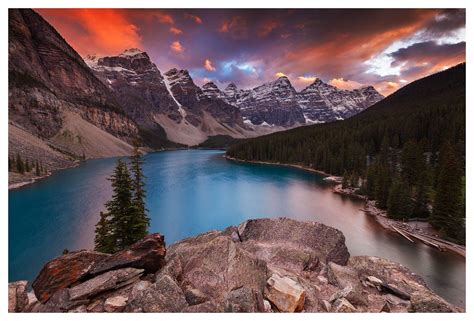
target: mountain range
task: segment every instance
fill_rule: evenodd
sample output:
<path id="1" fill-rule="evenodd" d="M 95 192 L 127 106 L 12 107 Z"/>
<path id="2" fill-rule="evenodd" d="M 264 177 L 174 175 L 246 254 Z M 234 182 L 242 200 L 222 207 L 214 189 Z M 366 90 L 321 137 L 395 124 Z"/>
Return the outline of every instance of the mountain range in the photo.
<path id="1" fill-rule="evenodd" d="M 50 169 L 70 166 L 73 159 L 123 155 L 130 153 L 132 141 L 140 138 L 148 148 L 156 149 L 199 144 L 211 136 L 227 135 L 236 138 L 248 138 L 309 124 L 330 122 L 351 117 L 384 98 L 371 86 L 350 91 L 338 89 L 318 79 L 299 93 L 285 76 L 251 89 L 240 89 L 232 82 L 222 91 L 212 81 L 200 87 L 195 84 L 188 71 L 174 68 L 162 73 L 152 61 L 147 53 L 136 48 L 128 49 L 118 55 L 101 57 L 92 55 L 82 58 L 49 23 L 33 10 L 25 9 L 9 9 L 9 141 L 10 153 L 19 154 L 41 160 Z"/>

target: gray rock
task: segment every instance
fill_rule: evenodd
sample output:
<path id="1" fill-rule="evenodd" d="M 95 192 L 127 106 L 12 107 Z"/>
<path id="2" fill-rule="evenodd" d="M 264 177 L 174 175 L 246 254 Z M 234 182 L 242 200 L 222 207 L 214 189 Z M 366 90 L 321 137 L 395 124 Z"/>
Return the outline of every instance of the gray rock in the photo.
<path id="1" fill-rule="evenodd" d="M 184 292 L 185 297 L 188 304 L 191 305 L 197 305 L 205 302 L 209 300 L 209 298 L 203 293 L 199 290 L 194 288 L 187 288 Z"/>
<path id="2" fill-rule="evenodd" d="M 21 312 L 25 309 L 28 304 L 27 281 L 17 281 L 8 284 L 8 312 Z"/>
<path id="3" fill-rule="evenodd" d="M 130 298 L 130 301 L 126 308 L 126 312 L 179 312 L 183 309 L 188 306 L 183 292 L 173 278 L 166 274 L 158 276 L 156 283 L 139 292 L 134 298 Z"/>
<path id="4" fill-rule="evenodd" d="M 343 313 L 352 312 L 358 312 L 356 308 L 347 300 L 344 298 L 339 298 L 341 299 L 337 299 L 333 306 L 333 312 Z"/>
<path id="5" fill-rule="evenodd" d="M 93 297 L 103 292 L 119 288 L 134 282 L 142 275 L 144 270 L 131 268 L 126 268 L 117 270 L 110 271 L 95 277 L 95 278 L 88 280 L 74 287 L 69 290 L 71 300 L 79 300 Z"/>
<path id="6" fill-rule="evenodd" d="M 434 312 L 438 313 L 445 312 L 462 312 L 462 310 L 444 300 L 430 291 L 424 290 L 416 291 L 412 293 L 410 301 L 409 312 Z"/>
<path id="7" fill-rule="evenodd" d="M 225 298 L 225 312 L 263 312 L 265 311 L 262 294 L 257 292 L 253 289 L 246 287 L 242 287 L 228 292 Z"/>
<path id="8" fill-rule="evenodd" d="M 283 241 L 290 250 L 294 248 L 311 253 L 313 258 L 317 258 L 324 262 L 334 262 L 338 264 L 345 265 L 349 257 L 349 253 L 345 244 L 345 236 L 338 230 L 316 222 L 302 222 L 286 218 L 281 218 L 277 219 L 263 219 L 249 220 L 243 223 L 239 227 L 240 236 L 243 242 L 251 240 L 262 243 L 273 244 Z"/>
<path id="9" fill-rule="evenodd" d="M 181 312 L 192 313 L 203 313 L 220 312 L 224 312 L 223 306 L 218 304 L 213 301 L 209 301 L 196 305 L 188 306 L 184 308 Z"/>

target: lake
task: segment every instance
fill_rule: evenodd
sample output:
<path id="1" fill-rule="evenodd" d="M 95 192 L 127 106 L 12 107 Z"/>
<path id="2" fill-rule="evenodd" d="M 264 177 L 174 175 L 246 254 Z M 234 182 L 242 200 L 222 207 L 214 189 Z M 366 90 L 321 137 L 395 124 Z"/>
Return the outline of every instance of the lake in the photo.
<path id="1" fill-rule="evenodd" d="M 288 217 L 299 220 L 318 221 L 341 230 L 346 238 L 346 243 L 351 255 L 370 255 L 383 257 L 401 263 L 424 278 L 429 287 L 452 303 L 465 307 L 465 259 L 457 255 L 439 251 L 420 243 L 413 244 L 401 237 L 382 228 L 369 216 L 358 210 L 364 205 L 361 201 L 335 194 L 321 176 L 298 169 L 276 166 L 238 163 L 223 159 L 223 151 L 201 150 L 184 150 L 150 153 L 145 156 L 144 173 L 146 177 L 147 205 L 151 219 L 150 232 L 159 232 L 164 235 L 168 245 L 183 238 L 211 230 L 238 224 L 247 219 L 262 217 Z M 61 254 L 64 249 L 73 250 L 93 247 L 94 228 L 104 204 L 112 195 L 110 183 L 107 179 L 112 173 L 116 158 L 88 160 L 78 167 L 57 172 L 53 175 L 34 184 L 9 192 L 9 281 L 24 279 L 32 281 L 38 273 L 44 263 Z"/>

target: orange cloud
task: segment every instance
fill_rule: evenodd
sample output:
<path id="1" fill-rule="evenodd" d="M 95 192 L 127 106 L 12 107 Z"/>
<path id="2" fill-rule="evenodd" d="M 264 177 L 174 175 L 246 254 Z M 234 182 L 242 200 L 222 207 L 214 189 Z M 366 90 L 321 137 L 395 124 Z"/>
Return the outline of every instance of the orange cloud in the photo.
<path id="1" fill-rule="evenodd" d="M 311 76 L 299 76 L 297 79 L 302 82 L 312 83 L 313 82 L 317 79 L 317 77 Z"/>
<path id="2" fill-rule="evenodd" d="M 172 51 L 179 53 L 181 53 L 185 50 L 184 45 L 183 47 L 179 41 L 174 41 L 171 45 L 170 47 Z"/>
<path id="3" fill-rule="evenodd" d="M 175 27 L 172 27 L 169 29 L 171 33 L 175 34 L 176 35 L 181 34 L 184 32 L 180 29 Z"/>
<path id="4" fill-rule="evenodd" d="M 129 21 L 124 11 L 112 9 L 38 9 L 39 13 L 59 30 L 61 31 L 61 35 L 66 39 L 79 54 L 84 55 L 94 53 L 102 55 L 119 53 L 127 48 L 142 47 L 141 39 L 138 28 L 136 25 Z"/>
<path id="5" fill-rule="evenodd" d="M 158 11 L 154 10 L 153 13 L 153 17 L 157 18 L 159 22 L 166 24 L 174 24 L 174 20 L 172 16 L 161 11 Z"/>
<path id="6" fill-rule="evenodd" d="M 261 37 L 265 37 L 271 33 L 272 31 L 280 26 L 280 23 L 277 21 L 266 21 L 258 32 L 258 36 Z"/>
<path id="7" fill-rule="evenodd" d="M 356 89 L 362 87 L 362 84 L 356 81 L 351 80 L 347 80 L 343 78 L 335 78 L 331 80 L 328 83 L 340 89 L 351 90 Z"/>
<path id="8" fill-rule="evenodd" d="M 215 71 L 216 69 L 212 64 L 212 62 L 208 59 L 206 59 L 205 62 L 204 66 L 206 70 L 211 71 Z"/>
<path id="9" fill-rule="evenodd" d="M 391 94 L 400 88 L 400 84 L 396 82 L 390 81 L 383 81 L 385 82 L 381 82 L 374 85 L 374 88 L 383 95 L 386 96 L 387 96 Z"/>
<path id="10" fill-rule="evenodd" d="M 192 20 L 196 23 L 198 24 L 202 24 L 203 22 L 201 18 L 199 16 L 187 13 L 185 13 L 185 17 Z"/>
<path id="11" fill-rule="evenodd" d="M 247 20 L 243 17 L 239 16 L 235 16 L 230 19 L 231 20 L 228 19 L 223 21 L 219 29 L 219 32 L 224 33 L 230 33 L 233 38 L 238 39 L 242 39 L 247 37 L 248 35 L 248 27 Z"/>

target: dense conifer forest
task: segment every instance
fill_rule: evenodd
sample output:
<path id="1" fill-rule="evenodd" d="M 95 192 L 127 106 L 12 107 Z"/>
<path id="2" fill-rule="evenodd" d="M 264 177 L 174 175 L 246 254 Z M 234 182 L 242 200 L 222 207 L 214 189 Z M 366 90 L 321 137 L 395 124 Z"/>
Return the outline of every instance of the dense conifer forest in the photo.
<path id="1" fill-rule="evenodd" d="M 243 141 L 230 147 L 226 155 L 242 160 L 297 164 L 344 177 L 344 184 L 358 188 L 360 192 L 375 200 L 380 208 L 387 209 L 390 216 L 397 219 L 426 218 L 448 238 L 462 243 L 465 239 L 465 201 L 464 197 L 465 183 L 465 63 L 413 82 L 361 113 L 349 119 L 332 123 L 308 126 Z"/>

